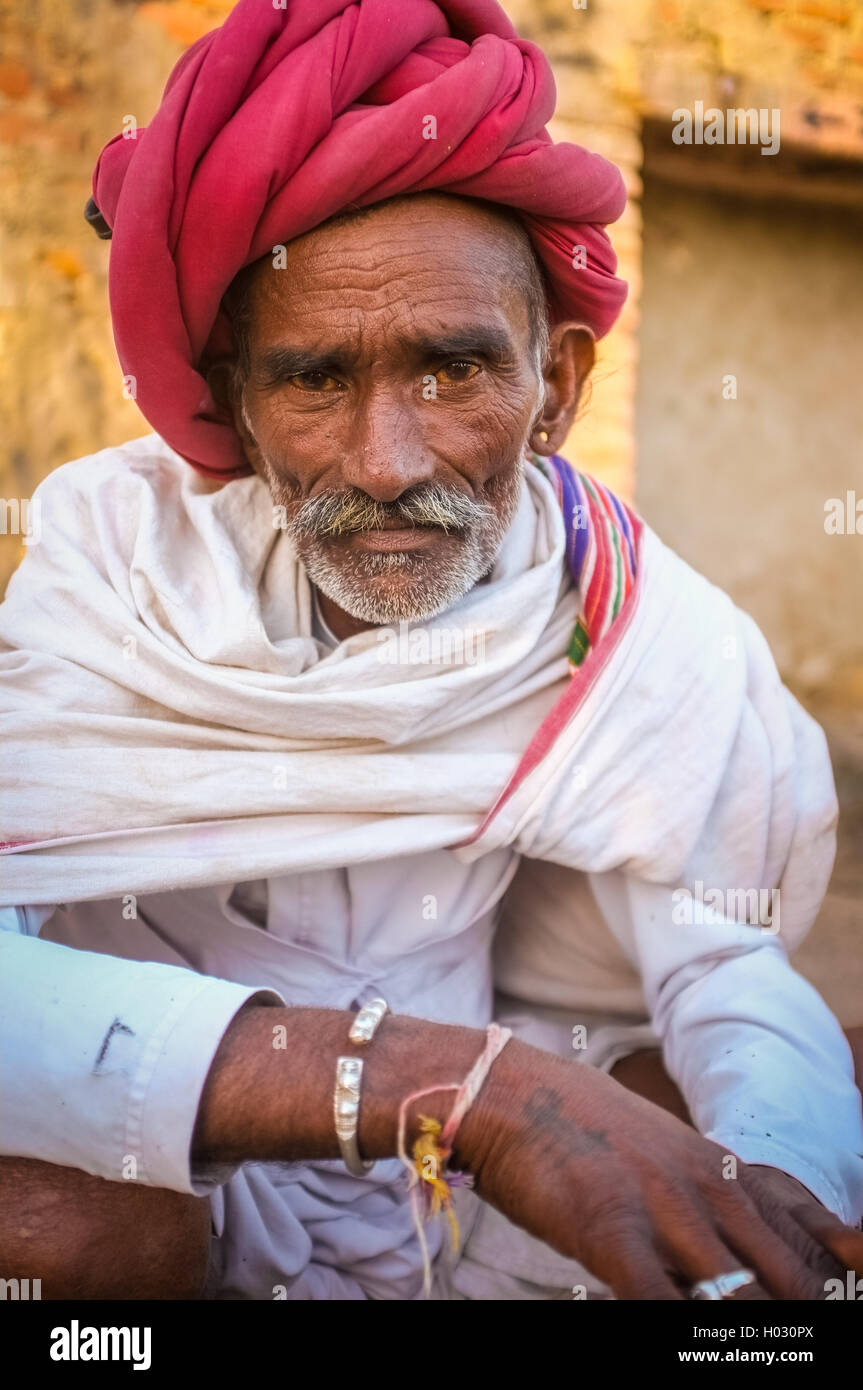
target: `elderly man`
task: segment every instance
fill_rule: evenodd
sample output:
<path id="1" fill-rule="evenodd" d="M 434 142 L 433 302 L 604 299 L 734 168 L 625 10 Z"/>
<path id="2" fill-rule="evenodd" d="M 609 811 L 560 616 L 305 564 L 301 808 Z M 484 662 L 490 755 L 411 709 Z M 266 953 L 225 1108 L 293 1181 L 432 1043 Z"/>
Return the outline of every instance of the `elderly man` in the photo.
<path id="1" fill-rule="evenodd" d="M 848 1044 L 825 1005 L 787 962 L 815 915 L 830 871 L 836 803 L 822 735 L 782 687 L 759 631 L 608 492 L 559 458 L 602 335 L 623 301 L 604 227 L 623 204 L 619 176 L 607 163 L 545 135 L 554 95 L 547 63 L 489 0 L 305 0 L 282 9 L 242 0 L 225 25 L 183 56 L 150 128 L 102 151 L 89 217 L 112 241 L 110 302 L 122 368 L 156 434 L 62 467 L 39 488 L 44 541 L 30 551 L 0 612 L 0 668 L 12 780 L 4 808 L 1 1237 L 5 1276 L 42 1277 L 44 1297 L 387 1298 L 815 1298 L 863 1258 L 863 1128 Z M 660 1042 L 694 1125 L 608 1075 L 623 1057 Z M 453 1237 L 426 1216 L 436 1203 L 454 1218 Z"/>

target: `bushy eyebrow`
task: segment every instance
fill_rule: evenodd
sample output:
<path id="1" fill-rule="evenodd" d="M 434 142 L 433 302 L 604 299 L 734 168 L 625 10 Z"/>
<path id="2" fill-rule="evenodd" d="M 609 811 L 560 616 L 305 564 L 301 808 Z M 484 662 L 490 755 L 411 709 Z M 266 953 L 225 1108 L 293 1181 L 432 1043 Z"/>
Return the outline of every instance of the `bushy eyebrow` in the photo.
<path id="1" fill-rule="evenodd" d="M 503 329 L 493 325 L 481 324 L 448 331 L 440 334 L 422 335 L 407 344 L 418 356 L 426 358 L 453 358 L 462 355 L 481 355 L 491 361 L 506 361 L 514 355 L 514 345 L 508 333 Z"/>
<path id="2" fill-rule="evenodd" d="M 403 351 L 424 362 L 457 358 L 465 355 L 480 356 L 493 365 L 501 365 L 514 357 L 514 345 L 508 333 L 495 325 L 481 324 L 435 334 L 423 334 L 404 340 Z M 353 354 L 336 349 L 302 349 L 283 344 L 264 349 L 254 364 L 254 376 L 260 384 L 271 385 L 303 373 L 345 374 L 353 366 Z"/>
<path id="3" fill-rule="evenodd" d="M 263 385 L 275 384 L 296 375 L 309 372 L 320 372 L 328 374 L 344 370 L 347 360 L 341 355 L 303 349 L 292 348 L 286 345 L 280 345 L 265 350 L 254 364 L 253 376 Z"/>

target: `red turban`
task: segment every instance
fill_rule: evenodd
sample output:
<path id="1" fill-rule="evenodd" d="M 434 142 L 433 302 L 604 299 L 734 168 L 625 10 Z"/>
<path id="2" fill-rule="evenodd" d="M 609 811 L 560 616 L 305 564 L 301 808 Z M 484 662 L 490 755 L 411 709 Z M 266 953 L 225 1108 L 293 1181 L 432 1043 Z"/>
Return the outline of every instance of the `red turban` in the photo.
<path id="1" fill-rule="evenodd" d="M 556 93 L 550 66 L 537 46 L 520 38 L 495 0 L 284 0 L 285 9 L 266 0 L 240 0 L 223 25 L 197 41 L 176 63 L 154 118 L 131 139 L 119 134 L 103 148 L 94 172 L 93 197 L 112 235 L 109 288 L 115 342 L 124 374 L 134 376 L 137 403 L 153 428 L 200 472 L 223 480 L 250 472 L 237 435 L 218 408 L 198 367 L 230 350 L 230 332 L 219 301 L 240 268 L 345 209 L 397 195 L 436 189 L 504 204 L 519 212 L 546 272 L 551 319 L 579 318 L 599 337 L 609 331 L 627 294 L 604 225 L 620 216 L 626 199 L 622 178 L 612 164 L 574 144 L 553 144 L 544 126 L 553 114 Z"/>

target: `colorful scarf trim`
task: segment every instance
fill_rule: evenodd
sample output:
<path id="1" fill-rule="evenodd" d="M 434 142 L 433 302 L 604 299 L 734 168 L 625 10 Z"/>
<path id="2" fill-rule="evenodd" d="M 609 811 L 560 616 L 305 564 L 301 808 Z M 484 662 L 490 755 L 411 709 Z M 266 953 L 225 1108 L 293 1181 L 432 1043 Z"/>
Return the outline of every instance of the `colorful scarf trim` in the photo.
<path id="1" fill-rule="evenodd" d="M 637 550 L 642 524 L 631 510 L 598 481 L 578 471 L 563 457 L 554 455 L 547 459 L 531 453 L 530 458 L 552 485 L 563 513 L 566 536 L 566 558 L 573 580 L 581 595 L 580 612 L 567 653 L 573 671 L 582 665 L 589 650 L 600 643 L 622 611 L 634 587 L 637 571 Z"/>

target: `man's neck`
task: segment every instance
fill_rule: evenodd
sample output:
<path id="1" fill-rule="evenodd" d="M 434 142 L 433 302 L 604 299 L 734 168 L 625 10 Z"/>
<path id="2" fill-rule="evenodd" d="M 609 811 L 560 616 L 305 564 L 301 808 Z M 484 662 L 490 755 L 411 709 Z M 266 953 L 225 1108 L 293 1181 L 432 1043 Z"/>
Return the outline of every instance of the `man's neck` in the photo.
<path id="1" fill-rule="evenodd" d="M 346 612 L 342 609 L 319 589 L 315 588 L 320 613 L 328 628 L 339 641 L 343 641 L 352 636 L 371 628 L 381 626 L 356 617 Z"/>

